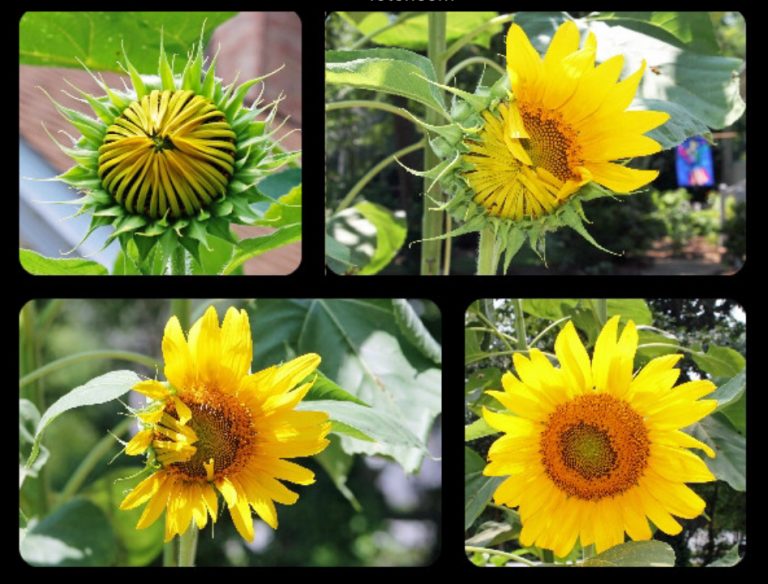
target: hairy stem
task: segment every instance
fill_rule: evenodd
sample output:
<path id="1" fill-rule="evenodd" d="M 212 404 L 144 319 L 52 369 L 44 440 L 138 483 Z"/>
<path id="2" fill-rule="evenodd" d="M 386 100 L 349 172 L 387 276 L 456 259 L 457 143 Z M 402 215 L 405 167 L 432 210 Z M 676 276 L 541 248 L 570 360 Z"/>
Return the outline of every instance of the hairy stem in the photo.
<path id="1" fill-rule="evenodd" d="M 443 201 L 443 195 L 440 186 L 436 183 L 431 189 L 432 178 L 424 177 L 424 204 L 422 218 L 422 237 L 420 274 L 425 275 L 439 275 L 441 267 L 441 241 L 437 238 L 441 236 L 445 225 L 444 212 L 430 209 L 432 201 L 439 206 Z M 435 70 L 436 82 L 441 84 L 445 81 L 446 61 L 443 57 L 446 45 L 446 12 L 429 12 L 428 17 L 428 28 L 429 36 L 427 56 L 431 61 Z M 429 170 L 438 164 L 440 160 L 427 141 L 424 146 L 424 169 Z M 430 109 L 426 114 L 426 123 L 436 125 L 440 122 L 440 114 Z"/>
<path id="2" fill-rule="evenodd" d="M 179 548 L 178 555 L 178 567 L 194 567 L 198 536 L 198 530 L 196 526 L 193 522 L 185 532 L 179 536 L 178 541 Z"/>
<path id="3" fill-rule="evenodd" d="M 492 227 L 488 226 L 481 231 L 478 250 L 477 265 L 477 275 L 496 275 L 500 252 L 498 248 L 495 234 Z"/>

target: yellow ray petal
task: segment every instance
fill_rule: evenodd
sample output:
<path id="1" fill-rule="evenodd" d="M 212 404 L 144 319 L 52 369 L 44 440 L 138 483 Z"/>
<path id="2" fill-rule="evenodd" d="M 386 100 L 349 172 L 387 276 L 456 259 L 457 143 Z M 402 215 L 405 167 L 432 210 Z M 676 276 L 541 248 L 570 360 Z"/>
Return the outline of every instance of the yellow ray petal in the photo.
<path id="1" fill-rule="evenodd" d="M 610 162 L 600 161 L 586 161 L 585 165 L 593 175 L 593 180 L 599 184 L 618 194 L 625 194 L 636 190 L 650 183 L 657 178 L 659 172 L 655 170 L 643 170 L 631 168 Z"/>

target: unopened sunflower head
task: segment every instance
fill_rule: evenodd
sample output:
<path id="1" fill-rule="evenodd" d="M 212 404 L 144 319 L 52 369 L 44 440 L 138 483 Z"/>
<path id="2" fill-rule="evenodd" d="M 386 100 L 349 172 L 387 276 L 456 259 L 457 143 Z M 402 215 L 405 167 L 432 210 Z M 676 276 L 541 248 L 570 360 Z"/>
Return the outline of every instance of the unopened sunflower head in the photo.
<path id="1" fill-rule="evenodd" d="M 566 225 L 600 248 L 585 227 L 581 202 L 606 196 L 629 194 L 653 181 L 659 172 L 626 167 L 627 159 L 659 152 L 662 146 L 644 134 L 668 121 L 668 113 L 653 111 L 626 111 L 635 95 L 645 66 L 618 82 L 625 60 L 620 54 L 595 65 L 596 39 L 590 32 L 581 48 L 579 30 L 572 20 L 559 27 L 542 59 L 520 26 L 513 24 L 507 33 L 507 74 L 491 87 L 481 86 L 472 94 L 447 86 L 440 86 L 455 95 L 451 115 L 453 124 L 426 128 L 439 136 L 431 141 L 433 149 L 444 161 L 425 174 L 439 182 L 451 198 L 442 207 L 463 223 L 452 234 L 480 231 L 491 225 L 505 252 L 505 267 L 527 238 L 535 251 L 543 256 L 544 235 Z"/>
<path id="2" fill-rule="evenodd" d="M 255 188 L 261 178 L 296 157 L 298 153 L 286 153 L 273 141 L 270 126 L 276 114 L 276 102 L 264 105 L 258 98 L 250 108 L 243 105 L 248 90 L 267 76 L 225 86 L 215 75 L 215 58 L 206 68 L 202 37 L 188 57 L 179 74 L 161 45 L 157 75 L 140 75 L 124 51 L 122 67 L 130 75 L 131 85 L 120 90 L 109 87 L 102 78 L 94 78 L 106 95 L 94 96 L 75 88 L 97 117 L 93 118 L 54 102 L 58 111 L 82 133 L 71 148 L 58 145 L 77 164 L 57 178 L 83 193 L 78 214 L 92 213 L 92 222 L 84 240 L 97 228 L 110 225 L 115 228 L 106 243 L 118 238 L 124 250 L 132 239 L 142 262 L 156 248 L 167 258 L 179 245 L 199 260 L 199 245 L 209 248 L 208 234 L 234 242 L 230 227 L 232 223 L 249 224 L 260 218 L 250 205 L 267 199 Z"/>

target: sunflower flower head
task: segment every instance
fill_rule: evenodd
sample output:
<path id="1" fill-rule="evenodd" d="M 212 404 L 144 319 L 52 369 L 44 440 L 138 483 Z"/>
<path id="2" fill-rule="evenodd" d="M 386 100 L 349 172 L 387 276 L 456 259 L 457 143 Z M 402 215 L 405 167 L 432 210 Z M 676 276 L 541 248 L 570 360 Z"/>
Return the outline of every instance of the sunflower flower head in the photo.
<path id="1" fill-rule="evenodd" d="M 314 473 L 286 459 L 315 455 L 327 447 L 330 424 L 326 413 L 295 410 L 314 383 L 308 378 L 321 362 L 317 354 L 307 354 L 280 365 L 251 374 L 252 342 L 247 313 L 230 308 L 220 326 L 215 308 L 210 307 L 192 327 L 186 339 L 177 317 L 171 318 L 166 326 L 162 345 L 167 382 L 149 380 L 140 382 L 133 389 L 147 397 L 148 405 L 136 413 L 141 430 L 125 445 L 127 455 L 147 455 L 147 464 L 151 474 L 132 490 L 121 503 L 120 509 L 132 509 L 146 503 L 136 528 L 149 527 L 165 510 L 165 541 L 184 533 L 193 521 L 200 530 L 211 520 L 216 521 L 220 493 L 239 533 L 249 542 L 255 537 L 251 509 L 271 527 L 277 528 L 278 520 L 274 502 L 291 506 L 299 496 L 280 481 L 306 485 L 314 483 Z"/>
<path id="2" fill-rule="evenodd" d="M 445 160 L 429 173 L 452 196 L 442 207 L 463 223 L 454 234 L 476 231 L 492 226 L 508 263 L 527 238 L 533 249 L 543 257 L 545 234 L 564 226 L 571 227 L 596 247 L 600 247 L 586 230 L 581 202 L 605 196 L 629 194 L 653 181 L 659 172 L 626 167 L 629 158 L 657 153 L 662 147 L 645 133 L 667 122 L 668 113 L 653 111 L 626 111 L 637 91 L 645 65 L 619 82 L 625 59 L 620 54 L 595 65 L 597 42 L 591 31 L 581 47 L 578 26 L 568 20 L 557 29 L 544 56 L 540 56 L 519 24 L 512 24 L 507 35 L 507 74 L 491 87 L 479 86 L 473 94 L 446 86 L 440 86 L 454 94 L 451 125 L 439 127 L 440 136 L 432 141 L 434 151 Z M 461 139 L 449 139 L 448 128 L 461 128 Z"/>
<path id="3" fill-rule="evenodd" d="M 142 75 L 135 69 L 124 50 L 121 66 L 130 77 L 130 84 L 121 89 L 110 88 L 102 79 L 92 75 L 104 92 L 104 96 L 94 96 L 75 88 L 97 117 L 91 117 L 53 102 L 57 109 L 82 134 L 70 148 L 56 143 L 76 164 L 57 178 L 82 193 L 82 197 L 71 203 L 81 205 L 77 215 L 88 212 L 92 215 L 91 225 L 83 241 L 97 228 L 112 225 L 106 245 L 118 238 L 124 250 L 133 242 L 140 269 L 151 253 L 166 261 L 180 245 L 199 261 L 200 246 L 210 250 L 209 234 L 235 243 L 229 224 L 249 224 L 261 218 L 251 204 L 267 200 L 256 188 L 259 180 L 298 155 L 284 152 L 272 139 L 271 124 L 276 114 L 276 102 L 264 105 L 258 98 L 249 108 L 243 105 L 249 88 L 264 80 L 267 76 L 225 86 L 215 75 L 215 58 L 207 66 L 202 36 L 180 69 L 160 46 L 157 75 Z"/>
<path id="4" fill-rule="evenodd" d="M 598 553 L 623 542 L 626 534 L 633 540 L 649 540 L 652 535 L 648 519 L 660 530 L 674 536 L 683 529 L 675 517 L 691 519 L 704 512 L 705 501 L 685 484 L 716 480 L 704 461 L 689 450 L 694 447 L 713 457 L 712 448 L 681 430 L 713 412 L 718 401 L 701 398 L 716 390 L 709 380 L 695 380 L 675 386 L 681 371 L 675 367 L 682 355 L 658 356 L 633 375 L 638 336 L 634 323 L 630 320 L 618 336 L 619 316 L 610 319 L 599 334 L 591 360 L 570 321 L 558 335 L 554 348 L 560 365 L 556 368 L 542 352 L 532 348 L 529 358 L 515 353 L 514 362 L 517 376 L 508 372 L 502 377 L 503 391 L 488 391 L 514 415 L 483 409 L 484 421 L 504 434 L 490 448 L 484 475 L 507 477 L 494 493 L 495 503 L 518 508 L 522 524 L 520 544 L 551 549 L 560 557 L 566 557 L 579 539 L 581 546 L 595 545 Z"/>

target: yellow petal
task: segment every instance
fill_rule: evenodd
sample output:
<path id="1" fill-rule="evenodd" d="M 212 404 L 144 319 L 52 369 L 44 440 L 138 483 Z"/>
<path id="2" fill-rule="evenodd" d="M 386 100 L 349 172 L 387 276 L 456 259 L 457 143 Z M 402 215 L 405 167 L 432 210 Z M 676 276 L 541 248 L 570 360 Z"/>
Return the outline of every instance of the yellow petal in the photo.
<path id="1" fill-rule="evenodd" d="M 512 24 L 507 35 L 507 69 L 513 91 L 517 91 L 516 86 L 521 83 L 530 84 L 535 83 L 539 76 L 542 66 L 541 59 L 538 53 L 532 45 L 526 34 L 518 24 Z"/>
<path id="2" fill-rule="evenodd" d="M 170 393 L 170 391 L 166 385 L 156 380 L 146 380 L 138 383 L 132 387 L 133 390 L 146 396 L 154 400 L 164 400 Z"/>
<path id="3" fill-rule="evenodd" d="M 187 342 L 177 317 L 173 316 L 166 325 L 163 338 L 162 346 L 164 362 L 164 370 L 165 376 L 174 387 L 181 388 L 189 386 L 188 381 L 193 380 L 193 364 Z"/>
<path id="4" fill-rule="evenodd" d="M 233 308 L 229 308 L 225 316 L 221 331 L 221 343 L 222 347 L 221 366 L 228 368 L 235 378 L 239 379 L 248 374 L 253 356 L 253 347 L 250 326 L 247 313 L 243 310 L 239 311 Z"/>
<path id="5" fill-rule="evenodd" d="M 570 320 L 558 335 L 555 344 L 555 351 L 563 371 L 575 394 L 580 394 L 592 389 L 593 385 L 590 360 L 585 348 L 578 336 L 574 325 Z"/>
<path id="6" fill-rule="evenodd" d="M 220 375 L 223 371 L 220 365 L 222 359 L 221 334 L 217 313 L 214 306 L 210 306 L 203 315 L 190 329 L 188 342 L 191 356 L 194 361 L 196 367 L 198 378 L 202 383 L 218 387 L 227 386 L 229 379 L 224 380 L 221 384 Z"/>
<path id="7" fill-rule="evenodd" d="M 143 529 L 153 524 L 159 517 L 165 509 L 168 501 L 169 495 L 172 491 L 172 487 L 174 482 L 170 475 L 160 479 L 160 487 L 154 496 L 150 499 L 138 521 L 136 527 L 138 529 Z"/>
<path id="8" fill-rule="evenodd" d="M 585 165 L 592 174 L 594 181 L 614 192 L 620 194 L 625 194 L 636 190 L 650 183 L 657 178 L 659 172 L 655 170 L 643 170 L 631 168 L 610 162 L 600 161 L 586 161 Z"/>
<path id="9" fill-rule="evenodd" d="M 125 446 L 125 453 L 130 456 L 138 455 L 144 453 L 149 447 L 152 441 L 154 434 L 151 429 L 146 429 L 137 433 Z"/>
<path id="10" fill-rule="evenodd" d="M 161 473 L 155 472 L 140 483 L 130 492 L 126 496 L 120 504 L 120 509 L 125 510 L 132 509 L 140 505 L 155 495 L 160 487 L 161 482 Z"/>
<path id="11" fill-rule="evenodd" d="M 544 65 L 550 65 L 555 64 L 560 62 L 570 54 L 578 50 L 579 46 L 580 36 L 578 28 L 573 21 L 568 20 L 561 24 L 551 39 L 550 44 L 544 57 Z"/>

